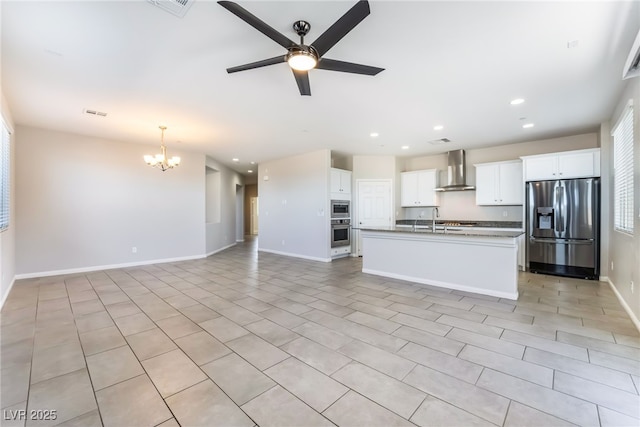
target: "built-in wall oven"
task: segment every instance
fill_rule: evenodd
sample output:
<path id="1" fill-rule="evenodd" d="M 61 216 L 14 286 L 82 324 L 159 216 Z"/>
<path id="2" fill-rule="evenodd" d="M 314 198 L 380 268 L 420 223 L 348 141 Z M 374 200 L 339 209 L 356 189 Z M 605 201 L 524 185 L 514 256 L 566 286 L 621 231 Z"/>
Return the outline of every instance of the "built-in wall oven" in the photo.
<path id="1" fill-rule="evenodd" d="M 331 219 L 337 219 L 350 218 L 350 201 L 346 200 L 331 200 Z"/>
<path id="2" fill-rule="evenodd" d="M 350 219 L 331 219 L 331 247 L 334 248 L 334 247 L 347 246 L 351 244 L 351 230 Z"/>

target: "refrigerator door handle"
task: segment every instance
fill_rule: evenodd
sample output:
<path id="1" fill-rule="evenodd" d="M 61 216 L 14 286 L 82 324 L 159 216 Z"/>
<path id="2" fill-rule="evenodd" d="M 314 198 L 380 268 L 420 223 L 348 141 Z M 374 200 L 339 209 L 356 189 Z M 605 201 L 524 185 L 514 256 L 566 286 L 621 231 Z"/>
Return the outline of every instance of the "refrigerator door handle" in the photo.
<path id="1" fill-rule="evenodd" d="M 561 182 L 561 203 L 560 201 L 561 210 L 560 215 L 561 213 L 561 229 L 560 231 L 564 233 L 566 230 L 566 217 L 565 217 L 567 205 L 566 204 L 567 199 L 566 194 L 566 187 L 562 181 Z"/>
<path id="2" fill-rule="evenodd" d="M 555 187 L 554 209 L 554 213 L 555 231 L 557 232 L 561 232 L 560 227 L 561 220 L 560 209 L 560 193 L 561 189 L 559 185 L 557 183 Z"/>
<path id="3" fill-rule="evenodd" d="M 531 243 L 551 243 L 556 244 L 579 245 L 589 245 L 594 243 L 594 239 L 565 239 L 543 238 L 538 238 L 531 236 L 530 239 Z"/>

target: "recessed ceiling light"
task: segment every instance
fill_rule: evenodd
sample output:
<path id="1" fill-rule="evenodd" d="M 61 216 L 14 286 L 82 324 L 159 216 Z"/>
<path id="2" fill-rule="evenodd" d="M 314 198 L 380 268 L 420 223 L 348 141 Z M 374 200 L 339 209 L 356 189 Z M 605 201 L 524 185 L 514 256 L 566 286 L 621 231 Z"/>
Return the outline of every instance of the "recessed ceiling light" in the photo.
<path id="1" fill-rule="evenodd" d="M 401 147 L 402 150 L 406 150 L 410 148 L 410 146 L 406 145 L 405 145 Z"/>
<path id="2" fill-rule="evenodd" d="M 251 165 L 255 165 L 257 163 L 255 161 L 251 161 L 250 163 Z"/>
<path id="3" fill-rule="evenodd" d="M 510 102 L 511 105 L 517 105 L 521 104 L 525 102 L 525 100 L 521 98 L 516 98 L 518 99 L 514 99 L 511 101 Z"/>
<path id="4" fill-rule="evenodd" d="M 237 158 L 233 158 L 232 161 L 235 162 L 239 162 L 239 159 Z"/>
<path id="5" fill-rule="evenodd" d="M 248 170 L 248 173 L 253 173 L 253 170 Z"/>
<path id="6" fill-rule="evenodd" d="M 435 125 L 433 129 L 437 131 L 442 130 L 444 127 L 441 125 Z"/>
<path id="7" fill-rule="evenodd" d="M 370 137 L 373 137 L 374 138 L 379 136 L 379 133 L 375 132 L 371 132 L 373 133 L 370 133 Z"/>
<path id="8" fill-rule="evenodd" d="M 525 124 L 521 127 L 525 128 L 525 129 L 534 127 L 534 124 L 532 123 L 529 123 Z"/>

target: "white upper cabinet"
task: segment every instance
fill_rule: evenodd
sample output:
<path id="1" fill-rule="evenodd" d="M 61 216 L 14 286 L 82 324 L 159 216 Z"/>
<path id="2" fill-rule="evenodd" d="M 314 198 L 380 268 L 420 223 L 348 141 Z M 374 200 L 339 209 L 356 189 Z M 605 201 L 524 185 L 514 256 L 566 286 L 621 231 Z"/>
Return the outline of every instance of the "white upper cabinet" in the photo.
<path id="1" fill-rule="evenodd" d="M 590 149 L 522 157 L 524 164 L 525 181 L 530 181 L 595 177 L 600 177 L 600 148 Z"/>
<path id="2" fill-rule="evenodd" d="M 400 173 L 401 179 L 401 207 L 407 207 L 430 206 L 439 206 L 439 195 L 435 190 L 438 186 L 438 169 L 425 170 Z"/>
<path id="3" fill-rule="evenodd" d="M 351 184 L 352 172 L 346 170 L 331 168 L 330 173 L 330 191 L 332 199 L 340 199 L 351 200 Z"/>
<path id="4" fill-rule="evenodd" d="M 523 192 L 522 161 L 508 161 L 506 162 L 501 162 L 478 164 L 474 165 L 476 169 L 476 205 L 523 205 Z"/>

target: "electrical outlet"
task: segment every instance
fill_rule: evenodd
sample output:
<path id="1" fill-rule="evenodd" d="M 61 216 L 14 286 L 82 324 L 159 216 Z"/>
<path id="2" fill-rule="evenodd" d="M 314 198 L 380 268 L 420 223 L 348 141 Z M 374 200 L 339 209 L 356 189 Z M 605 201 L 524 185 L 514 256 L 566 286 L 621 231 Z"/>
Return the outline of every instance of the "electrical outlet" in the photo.
<path id="1" fill-rule="evenodd" d="M 285 243 L 285 240 L 282 240 L 282 244 L 284 247 Z"/>
<path id="2" fill-rule="evenodd" d="M 137 247 L 132 247 L 131 249 L 132 253 L 137 253 Z"/>
<path id="3" fill-rule="evenodd" d="M 508 215 L 508 211 L 503 211 L 503 217 L 507 217 Z"/>

